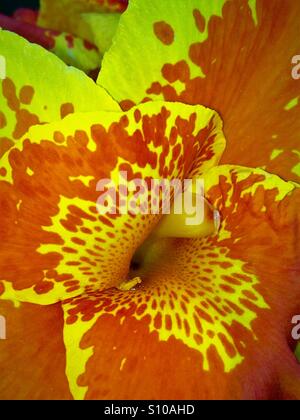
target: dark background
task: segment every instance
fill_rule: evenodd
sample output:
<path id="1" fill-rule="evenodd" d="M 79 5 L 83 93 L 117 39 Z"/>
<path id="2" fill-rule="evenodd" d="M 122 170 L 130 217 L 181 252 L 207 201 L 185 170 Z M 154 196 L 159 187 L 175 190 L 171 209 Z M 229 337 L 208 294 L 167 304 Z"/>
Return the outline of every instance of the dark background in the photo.
<path id="1" fill-rule="evenodd" d="M 39 0 L 0 0 L 0 13 L 11 15 L 16 9 L 21 7 L 26 8 L 32 8 L 37 9 L 39 5 Z"/>

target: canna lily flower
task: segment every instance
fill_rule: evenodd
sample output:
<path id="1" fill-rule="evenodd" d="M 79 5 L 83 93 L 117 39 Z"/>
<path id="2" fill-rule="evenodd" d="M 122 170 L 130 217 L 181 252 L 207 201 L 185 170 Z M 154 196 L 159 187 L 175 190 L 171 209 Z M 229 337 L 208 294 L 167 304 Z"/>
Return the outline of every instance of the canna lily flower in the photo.
<path id="1" fill-rule="evenodd" d="M 7 320 L 7 340 L 0 341 L 0 398 L 54 399 L 300 399 L 300 370 L 295 341 L 291 335 L 293 315 L 300 313 L 299 177 L 299 110 L 300 82 L 292 78 L 292 58 L 300 53 L 298 33 L 300 6 L 293 0 L 274 0 L 271 8 L 268 0 L 217 0 L 213 2 L 196 0 L 131 0 L 127 11 L 122 15 L 112 46 L 105 55 L 97 84 L 82 72 L 64 64 L 52 53 L 8 31 L 0 31 L 0 55 L 6 59 L 6 77 L 1 81 L 0 100 L 0 314 Z M 132 179 L 204 179 L 207 208 L 204 228 L 186 228 L 183 217 L 133 214 L 102 215 L 97 212 L 97 182 L 102 179 L 115 179 L 121 171 L 126 171 Z M 63 31 L 65 21 L 58 12 L 59 3 L 69 4 L 68 26 L 77 19 L 75 10 L 84 0 L 57 2 L 43 1 L 46 22 Z M 212 217 L 217 213 L 220 217 L 220 226 L 215 227 Z"/>

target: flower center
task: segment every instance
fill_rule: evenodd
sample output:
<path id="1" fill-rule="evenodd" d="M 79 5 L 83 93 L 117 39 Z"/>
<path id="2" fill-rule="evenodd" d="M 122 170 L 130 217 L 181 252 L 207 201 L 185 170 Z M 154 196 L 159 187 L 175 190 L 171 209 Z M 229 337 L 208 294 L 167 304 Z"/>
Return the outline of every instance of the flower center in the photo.
<path id="1" fill-rule="evenodd" d="M 119 289 L 124 291 L 133 290 L 142 285 L 146 273 L 151 267 L 159 265 L 159 261 L 164 261 L 168 256 L 168 251 L 174 242 L 176 240 L 194 238 L 203 238 L 215 235 L 218 231 L 220 227 L 220 213 L 203 197 L 201 197 L 201 210 L 198 209 L 192 217 L 190 212 L 186 210 L 179 214 L 176 214 L 176 204 L 173 205 L 170 214 L 164 216 L 151 234 L 136 251 L 131 261 L 128 278 L 119 285 Z"/>

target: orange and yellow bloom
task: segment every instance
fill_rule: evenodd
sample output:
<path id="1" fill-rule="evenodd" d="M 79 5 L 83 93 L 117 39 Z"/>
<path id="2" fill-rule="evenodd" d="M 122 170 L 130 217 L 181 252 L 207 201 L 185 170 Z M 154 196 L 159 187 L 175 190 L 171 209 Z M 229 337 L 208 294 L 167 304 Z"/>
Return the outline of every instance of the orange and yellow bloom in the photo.
<path id="1" fill-rule="evenodd" d="M 38 23 L 42 28 L 42 38 L 51 31 L 74 37 L 80 45 L 93 45 L 95 64 L 93 70 L 85 53 L 77 61 L 64 63 L 52 53 L 64 58 L 59 50 L 48 51 L 9 31 L 0 30 L 0 55 L 6 59 L 6 76 L 0 83 L 0 312 L 7 320 L 8 339 L 0 342 L 0 398 L 63 399 L 300 399 L 300 367 L 297 358 L 297 342 L 291 337 L 292 317 L 300 311 L 300 243 L 299 239 L 300 207 L 300 82 L 292 78 L 292 58 L 300 53 L 299 23 L 300 3 L 291 0 L 242 0 L 130 0 L 128 10 L 124 1 L 42 0 Z M 156 230 L 161 217 L 154 215 L 100 215 L 97 211 L 97 182 L 103 178 L 114 179 L 120 171 L 126 171 L 131 178 L 204 179 L 206 200 L 221 216 L 220 229 L 209 236 L 176 236 L 178 226 L 146 247 L 145 242 Z M 121 285 L 138 276 L 141 285 L 128 290 Z M 96 84 L 88 75 L 99 66 L 100 70 Z M 141 256 L 137 266 L 132 262 L 138 250 Z"/>

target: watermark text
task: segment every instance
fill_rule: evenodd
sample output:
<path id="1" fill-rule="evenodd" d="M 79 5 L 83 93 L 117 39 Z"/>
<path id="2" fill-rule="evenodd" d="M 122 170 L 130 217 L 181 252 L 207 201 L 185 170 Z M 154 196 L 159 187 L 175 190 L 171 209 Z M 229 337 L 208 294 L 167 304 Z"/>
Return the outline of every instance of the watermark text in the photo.
<path id="1" fill-rule="evenodd" d="M 0 340 L 6 340 L 6 321 L 5 317 L 4 317 L 0 315 Z"/>
<path id="2" fill-rule="evenodd" d="M 104 215 L 114 215 L 118 214 L 123 215 L 129 214 L 135 216 L 140 214 L 145 215 L 149 214 L 156 215 L 160 214 L 167 215 L 172 213 L 180 215 L 186 214 L 185 225 L 197 225 L 204 221 L 204 181 L 201 179 L 187 179 L 183 180 L 177 179 L 170 180 L 166 179 L 131 179 L 130 181 L 126 171 L 121 171 L 118 175 L 118 180 L 107 179 L 103 179 L 98 182 L 96 190 L 101 193 L 98 198 L 97 203 L 97 209 L 99 214 Z"/>
<path id="3" fill-rule="evenodd" d="M 300 340 L 300 315 L 295 315 L 292 319 L 292 324 L 296 325 L 295 326 L 292 330 L 292 338 L 295 340 Z"/>
<path id="4" fill-rule="evenodd" d="M 295 80 L 299 80 L 300 78 L 300 55 L 297 55 L 292 58 L 292 66 L 293 64 L 292 73 L 292 78 Z"/>
<path id="5" fill-rule="evenodd" d="M 4 57 L 0 55 L 0 80 L 4 80 L 6 77 L 6 61 L 5 57 Z"/>

